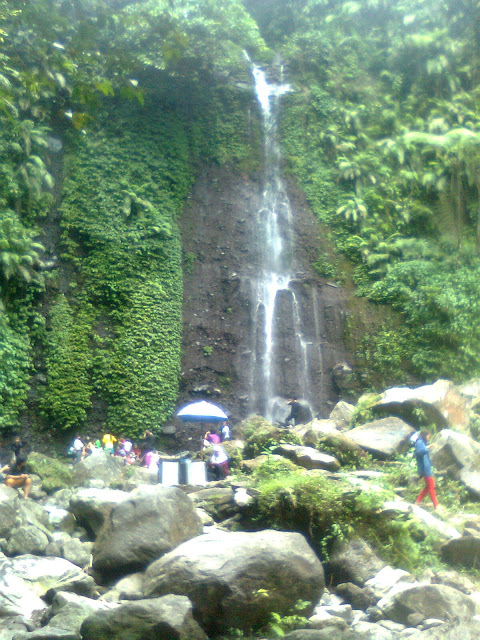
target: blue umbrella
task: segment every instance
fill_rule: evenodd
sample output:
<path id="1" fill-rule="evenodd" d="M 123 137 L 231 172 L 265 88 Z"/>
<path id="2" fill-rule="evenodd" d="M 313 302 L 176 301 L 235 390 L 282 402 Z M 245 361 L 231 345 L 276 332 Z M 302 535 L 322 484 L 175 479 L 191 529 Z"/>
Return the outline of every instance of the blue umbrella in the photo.
<path id="1" fill-rule="evenodd" d="M 177 412 L 177 416 L 184 422 L 222 422 L 228 419 L 228 417 L 222 409 L 214 404 L 206 401 L 197 401 L 199 402 L 194 402 L 187 405 Z"/>

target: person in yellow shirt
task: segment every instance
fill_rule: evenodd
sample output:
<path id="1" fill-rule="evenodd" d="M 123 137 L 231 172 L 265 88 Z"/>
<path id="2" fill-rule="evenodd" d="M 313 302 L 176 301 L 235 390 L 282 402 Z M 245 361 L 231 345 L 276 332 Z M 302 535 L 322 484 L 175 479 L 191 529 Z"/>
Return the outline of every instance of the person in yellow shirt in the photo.
<path id="1" fill-rule="evenodd" d="M 113 455 L 114 451 L 114 445 L 117 440 L 117 438 L 112 435 L 108 433 L 107 433 L 103 435 L 102 441 L 103 447 L 105 452 L 111 454 L 109 455 Z"/>

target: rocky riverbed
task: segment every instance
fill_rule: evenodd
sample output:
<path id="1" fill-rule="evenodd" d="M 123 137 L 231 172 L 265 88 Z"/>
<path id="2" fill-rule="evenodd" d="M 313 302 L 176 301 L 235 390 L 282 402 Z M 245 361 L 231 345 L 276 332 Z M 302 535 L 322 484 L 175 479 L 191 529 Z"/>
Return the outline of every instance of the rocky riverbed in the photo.
<path id="1" fill-rule="evenodd" d="M 189 640 L 225 637 L 285 637 L 291 640 L 376 640 L 452 638 L 477 638 L 480 628 L 480 586 L 461 569 L 475 567 L 480 559 L 480 515 L 450 508 L 438 513 L 405 501 L 402 486 L 367 515 L 377 527 L 393 520 L 413 524 L 419 540 L 434 533 L 443 564 L 413 572 L 388 564 L 356 530 L 337 537 L 326 554 L 318 553 L 322 543 L 311 532 L 265 528 L 258 513 L 258 489 L 252 479 L 257 469 L 273 469 L 279 460 L 319 487 L 345 485 L 345 500 L 352 492 L 369 496 L 380 492 L 382 472 L 371 468 L 355 469 L 345 463 L 347 452 L 359 459 L 370 454 L 380 461 L 391 460 L 407 449 L 414 425 L 406 420 L 413 404 L 421 404 L 440 428 L 431 450 L 438 472 L 451 474 L 475 497 L 480 469 L 480 445 L 471 437 L 472 395 L 443 381 L 410 392 L 390 390 L 371 405 L 380 416 L 351 430 L 348 419 L 354 408 L 344 403 L 337 405 L 329 420 L 317 420 L 288 430 L 290 443 L 281 436 L 288 432 L 257 421 L 253 440 L 246 425 L 237 425 L 237 440 L 227 443 L 235 470 L 228 479 L 203 486 L 162 486 L 146 469 L 122 466 L 120 459 L 99 453 L 66 470 L 72 475 L 63 488 L 53 487 L 50 477 L 33 474 L 31 498 L 25 500 L 19 491 L 0 484 L 0 640 L 113 640 L 170 639 Z M 252 442 L 268 435 L 269 452 L 251 456 Z M 290 487 L 284 486 L 285 510 L 298 510 Z"/>

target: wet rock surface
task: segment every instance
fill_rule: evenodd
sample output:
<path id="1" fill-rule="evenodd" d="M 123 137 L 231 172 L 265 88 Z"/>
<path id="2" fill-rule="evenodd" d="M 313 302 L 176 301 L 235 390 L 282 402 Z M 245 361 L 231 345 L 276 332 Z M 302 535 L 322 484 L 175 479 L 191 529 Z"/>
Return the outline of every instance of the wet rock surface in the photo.
<path id="1" fill-rule="evenodd" d="M 252 348 L 251 302 L 247 286 L 256 269 L 252 233 L 255 218 L 261 205 L 261 184 L 247 175 L 242 175 L 224 167 L 205 167 L 200 171 L 181 220 L 183 249 L 190 261 L 184 281 L 184 313 L 182 376 L 183 389 L 181 399 L 190 400 L 195 389 L 202 388 L 208 398 L 208 389 L 217 390 L 214 399 L 226 407 L 235 422 L 244 417 L 252 410 L 249 404 L 251 392 L 249 373 Z M 289 197 L 294 213 L 294 234 L 298 263 L 302 265 L 293 287 L 298 294 L 309 340 L 319 331 L 314 325 L 319 322 L 323 353 L 321 366 L 317 364 L 314 374 L 314 388 L 319 392 L 317 409 L 325 418 L 334 407 L 339 392 L 333 381 L 333 367 L 347 358 L 343 344 L 344 305 L 345 295 L 341 288 L 331 286 L 311 270 L 312 257 L 317 255 L 322 242 L 318 228 L 302 194 L 292 185 L 288 185 Z M 275 382 L 285 399 L 297 395 L 293 360 L 282 365 L 283 379 Z M 176 440 L 183 442 L 199 437 L 200 429 L 189 431 L 177 424 Z M 289 345 L 285 344 L 284 358 L 289 359 Z"/>

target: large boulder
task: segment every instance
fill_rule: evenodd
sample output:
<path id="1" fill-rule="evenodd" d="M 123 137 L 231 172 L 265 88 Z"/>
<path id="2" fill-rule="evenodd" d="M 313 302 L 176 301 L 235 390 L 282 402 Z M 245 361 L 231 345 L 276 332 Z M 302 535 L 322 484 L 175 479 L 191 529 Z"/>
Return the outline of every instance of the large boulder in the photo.
<path id="1" fill-rule="evenodd" d="M 279 444 L 274 450 L 274 452 L 286 457 L 302 467 L 308 469 L 321 469 L 331 471 L 338 471 L 340 468 L 340 464 L 334 456 L 320 452 L 311 447 L 287 444 Z"/>
<path id="2" fill-rule="evenodd" d="M 450 564 L 457 565 L 462 565 L 469 568 L 473 568 L 478 567 L 480 559 L 480 537 L 472 536 L 464 536 L 450 540 L 441 546 L 441 555 L 444 561 Z"/>
<path id="3" fill-rule="evenodd" d="M 409 424 L 398 418 L 390 417 L 367 423 L 353 429 L 348 432 L 348 437 L 366 451 L 386 460 L 396 454 L 406 451 L 409 445 L 409 439 L 414 430 Z"/>
<path id="4" fill-rule="evenodd" d="M 480 470 L 473 470 L 464 468 L 459 471 L 458 475 L 458 479 L 476 499 L 480 499 Z"/>
<path id="5" fill-rule="evenodd" d="M 143 598 L 144 572 L 136 572 L 138 573 L 131 574 L 121 579 L 115 584 L 105 593 L 99 598 L 108 602 L 118 602 L 121 600 L 138 600 Z"/>
<path id="6" fill-rule="evenodd" d="M 16 490 L 3 484 L 0 484 L 0 538 L 4 538 L 9 537 L 10 531 L 14 528 L 16 520 L 16 513 L 19 502 L 18 494 Z"/>
<path id="7" fill-rule="evenodd" d="M 444 429 L 438 434 L 432 447 L 431 454 L 432 461 L 437 471 L 450 472 L 454 473 L 463 468 L 480 470 L 480 445 L 467 435 L 450 429 Z"/>
<path id="8" fill-rule="evenodd" d="M 239 511 L 238 506 L 234 500 L 234 490 L 230 487 L 224 487 L 216 486 L 199 490 L 189 494 L 191 499 L 197 508 L 201 508 L 216 521 L 220 521 L 235 515 Z"/>
<path id="9" fill-rule="evenodd" d="M 123 487 L 125 479 L 123 461 L 120 457 L 110 455 L 100 451 L 98 454 L 88 456 L 78 463 L 73 466 L 73 484 L 77 486 L 87 486 L 91 480 L 100 480 L 108 486 L 115 488 Z"/>
<path id="10" fill-rule="evenodd" d="M 252 459 L 248 460 L 242 460 L 241 467 L 242 471 L 247 473 L 251 473 L 255 471 L 264 465 L 266 465 L 274 463 L 283 462 L 287 465 L 291 465 L 292 469 L 295 469 L 295 465 L 286 460 L 283 456 L 277 455 L 266 454 L 262 454 Z"/>
<path id="11" fill-rule="evenodd" d="M 51 503 L 44 505 L 44 508 L 48 515 L 48 524 L 50 528 L 56 531 L 60 531 L 70 533 L 74 531 L 76 523 L 75 518 L 71 512 L 61 508 Z"/>
<path id="12" fill-rule="evenodd" d="M 315 447 L 325 435 L 340 433 L 339 432 L 334 422 L 330 420 L 325 420 L 315 419 L 306 424 L 302 424 L 291 428 L 290 432 L 298 436 L 303 445 Z"/>
<path id="13" fill-rule="evenodd" d="M 287 614 L 299 599 L 313 603 L 310 612 L 318 600 L 324 587 L 324 577 L 322 565 L 301 534 L 268 530 L 252 533 L 241 532 L 231 533 L 215 530 L 198 538 L 189 541 L 150 565 L 146 570 L 144 587 L 146 596 L 157 596 L 169 593 L 185 595 L 193 602 L 195 617 L 208 632 L 217 633 L 232 628 L 247 630 L 266 623 L 273 610 L 282 615 Z"/>
<path id="14" fill-rule="evenodd" d="M 48 536 L 36 526 L 27 524 L 15 528 L 11 531 L 5 551 L 10 556 L 14 556 L 22 554 L 26 554 L 43 555 L 50 541 Z"/>
<path id="15" fill-rule="evenodd" d="M 145 485 L 133 491 L 128 498 L 114 507 L 99 534 L 93 548 L 93 567 L 104 576 L 119 576 L 137 571 L 185 541 L 202 533 L 203 527 L 190 498 L 180 489 L 172 487 L 152 486 Z"/>
<path id="16" fill-rule="evenodd" d="M 424 424 L 435 424 L 438 429 L 446 429 L 454 427 L 461 430 L 469 427 L 469 416 L 465 400 L 456 388 L 453 383 L 447 380 L 439 380 L 433 384 L 416 388 L 400 387 L 389 389 L 383 393 L 381 399 L 375 404 L 374 409 L 381 414 L 395 415 L 414 425 L 420 426 Z"/>
<path id="17" fill-rule="evenodd" d="M 329 419 L 334 422 L 335 426 L 340 430 L 345 430 L 349 429 L 351 420 L 355 409 L 354 405 L 352 405 L 344 401 L 339 401 L 335 406 L 330 415 Z"/>
<path id="18" fill-rule="evenodd" d="M 367 543 L 362 538 L 353 538 L 347 542 L 339 541 L 334 542 L 330 556 L 328 568 L 330 573 L 330 580 L 335 584 L 350 582 L 360 587 L 364 587 L 367 581 L 377 575 L 386 564 L 378 557 Z"/>
<path id="19" fill-rule="evenodd" d="M 93 539 L 97 536 L 105 521 L 108 518 L 113 507 L 119 504 L 129 497 L 129 493 L 119 490 L 105 488 L 103 489 L 84 488 L 77 491 L 70 497 L 70 509 L 80 525 L 84 527 L 91 535 Z"/>
<path id="20" fill-rule="evenodd" d="M 82 623 L 87 617 L 95 612 L 100 611 L 104 612 L 117 607 L 118 605 L 88 598 L 71 593 L 59 593 L 54 598 L 48 616 L 48 623 L 44 626 L 31 632 L 16 634 L 13 640 L 78 640 Z"/>
<path id="21" fill-rule="evenodd" d="M 95 587 L 94 581 L 77 567 L 64 559 L 56 558 L 41 558 L 31 555 L 25 555 L 14 558 L 0 558 L 0 617 L 20 616 L 27 621 L 36 621 L 47 606 L 44 599 L 48 596 L 60 591 L 72 591 L 89 596 L 93 594 Z"/>
<path id="22" fill-rule="evenodd" d="M 401 589 L 395 588 L 376 604 L 385 617 L 403 624 L 408 624 L 408 619 L 411 614 L 418 613 L 425 618 L 434 618 L 442 620 L 450 620 L 457 617 L 470 616 L 474 615 L 476 611 L 475 601 L 467 595 L 453 588 L 444 585 L 426 584 L 416 583 L 412 585 L 402 585 Z"/>
<path id="23" fill-rule="evenodd" d="M 89 616 L 83 623 L 81 627 L 81 634 L 82 640 L 145 640 L 207 640 L 207 637 L 192 616 L 192 605 L 188 598 L 177 595 L 165 595 L 164 597 L 147 599 L 124 603 L 110 611 L 100 611 Z"/>
<path id="24" fill-rule="evenodd" d="M 436 470 L 450 475 L 454 477 L 466 486 L 470 493 L 480 499 L 480 445 L 470 437 L 465 434 L 454 431 L 450 429 L 444 429 L 437 436 L 431 450 L 431 456 L 433 464 Z"/>

